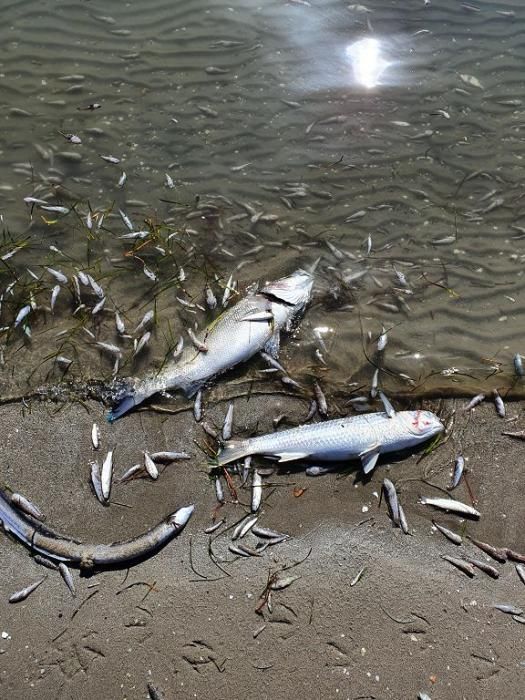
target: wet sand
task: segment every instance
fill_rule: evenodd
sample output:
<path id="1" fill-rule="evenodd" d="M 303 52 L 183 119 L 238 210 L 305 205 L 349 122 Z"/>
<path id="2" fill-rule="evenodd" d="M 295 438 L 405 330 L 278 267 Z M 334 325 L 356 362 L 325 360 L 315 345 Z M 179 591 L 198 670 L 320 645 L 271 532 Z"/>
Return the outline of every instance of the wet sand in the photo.
<path id="1" fill-rule="evenodd" d="M 431 518 L 495 544 L 525 551 L 521 466 L 525 443 L 501 435 L 501 431 L 522 429 L 522 404 L 508 404 L 508 417 L 520 416 L 509 424 L 497 417 L 491 404 L 481 405 L 470 417 L 458 411 L 451 440 L 420 462 L 418 454 L 377 468 L 368 483 L 361 483 L 357 471 L 315 478 L 283 470 L 266 477 L 260 524 L 291 534 L 290 541 L 267 549 L 260 558 L 238 559 L 227 550 L 231 531 L 213 541 L 213 549 L 225 573 L 209 559 L 207 528 L 217 504 L 204 457 L 194 441 L 202 442 L 203 432 L 189 412 L 169 416 L 140 411 L 108 426 L 99 406 L 33 404 L 30 410 L 14 406 L 2 407 L 1 482 L 25 494 L 41 506 L 51 527 L 87 541 L 112 541 L 136 535 L 181 505 L 196 503 L 197 511 L 182 534 L 152 558 L 130 569 L 79 578 L 76 572 L 77 597 L 73 599 L 58 574 L 38 567 L 23 547 L 2 535 L 0 696 L 13 698 L 146 698 L 148 681 L 163 691 L 166 697 L 233 698 L 414 698 L 423 690 L 434 699 L 519 697 L 525 671 L 522 650 L 525 626 L 491 607 L 497 603 L 525 604 L 525 590 L 511 562 L 497 566 L 501 577 L 495 581 L 480 572 L 471 580 L 439 557 L 465 552 L 490 561 L 469 543 L 457 548 L 432 529 Z M 114 446 L 117 475 L 141 458 L 141 450 L 190 450 L 193 459 L 168 466 L 156 482 L 140 480 L 113 488 L 110 508 L 96 502 L 89 485 L 90 433 L 93 419 L 102 427 L 100 458 Z M 454 457 L 461 448 L 467 460 L 469 482 L 483 517 L 478 523 L 439 514 L 416 503 L 419 495 L 443 495 L 421 479 L 446 486 Z M 271 418 L 284 412 L 292 424 L 305 418 L 304 404 L 286 398 L 237 400 L 234 434 L 271 429 Z M 384 504 L 379 509 L 377 495 L 385 475 L 396 482 L 412 536 L 391 527 Z M 272 594 L 272 611 L 254 612 L 270 573 L 301 561 L 288 574 L 300 577 L 287 588 Z M 9 595 L 47 573 L 46 582 L 23 603 L 8 605 Z M 231 525 L 244 515 L 244 506 L 228 503 L 216 513 Z M 206 418 L 220 426 L 226 406 L 207 407 Z M 468 503 L 468 493 L 463 482 L 453 495 Z M 249 503 L 249 490 L 239 489 L 239 501 Z M 362 578 L 351 588 L 350 582 L 364 566 Z M 307 489 L 298 497 L 293 489 Z"/>

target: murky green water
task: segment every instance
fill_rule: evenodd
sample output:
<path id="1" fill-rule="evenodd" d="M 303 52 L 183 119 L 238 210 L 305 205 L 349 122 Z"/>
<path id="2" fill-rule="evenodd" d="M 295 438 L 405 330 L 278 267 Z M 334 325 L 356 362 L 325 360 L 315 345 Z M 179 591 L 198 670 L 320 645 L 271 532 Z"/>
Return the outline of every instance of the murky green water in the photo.
<path id="1" fill-rule="evenodd" d="M 220 298 L 231 274 L 241 287 L 260 278 L 275 278 L 322 257 L 318 270 L 316 298 L 299 331 L 283 350 L 284 364 L 306 388 L 314 375 L 346 392 L 369 386 L 378 360 L 374 347 L 383 327 L 389 332 L 378 382 L 396 393 L 469 393 L 496 387 L 522 393 L 513 373 L 512 356 L 523 349 L 525 210 L 522 198 L 525 117 L 523 80 L 525 8 L 519 3 L 377 2 L 349 5 L 344 2 L 160 2 L 19 2 L 3 3 L 1 79 L 0 202 L 5 234 L 2 264 L 3 388 L 58 380 L 64 371 L 56 356 L 72 360 L 69 376 L 110 377 L 115 358 L 95 346 L 96 340 L 121 346 L 120 373 L 139 373 L 163 359 L 189 325 L 205 325 L 211 315 L 200 310 L 207 280 Z M 149 308 L 157 312 L 150 344 L 133 359 L 133 340 L 118 336 L 113 313 L 117 309 L 131 332 Z M 71 277 L 82 269 L 103 287 L 105 308 L 93 315 L 100 296 L 82 285 L 80 301 Z M 32 196 L 70 211 L 61 214 L 23 201 Z M 132 231 L 146 231 L 145 237 L 130 241 L 119 208 L 130 218 Z M 239 374 L 270 382 L 254 362 Z M 19 310 L 29 303 L 33 308 L 25 321 L 12 328 Z M 61 270 L 69 279 L 62 285 L 44 267 Z M 52 289 L 60 286 L 53 314 L 49 311 Z M 70 143 L 60 132 L 80 137 L 80 144 Z"/>

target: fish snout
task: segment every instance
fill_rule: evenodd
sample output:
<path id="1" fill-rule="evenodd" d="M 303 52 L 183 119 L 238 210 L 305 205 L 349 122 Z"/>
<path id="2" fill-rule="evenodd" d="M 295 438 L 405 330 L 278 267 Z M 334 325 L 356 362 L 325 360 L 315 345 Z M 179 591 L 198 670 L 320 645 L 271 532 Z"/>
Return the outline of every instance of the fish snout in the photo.
<path id="1" fill-rule="evenodd" d="M 407 427 L 411 433 L 423 439 L 427 439 L 443 431 L 444 429 L 444 425 L 434 413 L 425 410 L 409 411 L 406 418 Z"/>

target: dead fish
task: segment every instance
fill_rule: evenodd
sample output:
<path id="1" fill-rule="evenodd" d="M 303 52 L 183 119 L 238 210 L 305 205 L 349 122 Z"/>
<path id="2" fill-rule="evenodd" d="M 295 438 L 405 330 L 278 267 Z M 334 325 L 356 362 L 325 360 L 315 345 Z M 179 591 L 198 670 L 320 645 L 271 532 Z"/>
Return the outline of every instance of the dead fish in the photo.
<path id="1" fill-rule="evenodd" d="M 466 555 L 463 555 L 463 559 L 488 575 L 492 578 L 497 580 L 499 577 L 499 571 L 494 567 L 480 560 L 475 559 L 470 557 Z"/>
<path id="2" fill-rule="evenodd" d="M 158 479 L 159 473 L 158 469 L 152 458 L 148 452 L 143 452 L 144 460 L 144 466 L 149 476 L 154 480 Z"/>
<path id="3" fill-rule="evenodd" d="M 15 329 L 27 316 L 31 311 L 32 310 L 30 305 L 26 305 L 20 309 L 15 319 L 14 325 Z"/>
<path id="4" fill-rule="evenodd" d="M 383 352 L 387 344 L 388 340 L 388 335 L 383 325 L 382 332 L 379 337 L 377 343 L 377 352 L 381 353 L 382 352 Z"/>
<path id="5" fill-rule="evenodd" d="M 106 505 L 107 501 L 104 497 L 102 490 L 100 471 L 99 463 L 93 460 L 90 464 L 91 482 L 96 496 L 99 501 L 102 505 Z"/>
<path id="6" fill-rule="evenodd" d="M 100 157 L 105 161 L 112 164 L 116 164 L 120 163 L 120 159 L 114 156 L 110 155 L 105 155 L 99 154 Z"/>
<path id="7" fill-rule="evenodd" d="M 55 307 L 56 301 L 61 290 L 61 286 L 59 285 L 55 285 L 52 290 L 52 292 L 50 302 L 50 306 L 51 312 L 53 312 Z"/>
<path id="8" fill-rule="evenodd" d="M 513 360 L 514 364 L 515 372 L 518 377 L 523 377 L 525 373 L 524 370 L 521 355 L 517 353 L 514 356 Z"/>
<path id="9" fill-rule="evenodd" d="M 317 408 L 320 414 L 324 416 L 328 416 L 328 408 L 326 399 L 324 394 L 321 388 L 319 382 L 315 381 L 313 386 L 314 390 L 314 394 L 316 399 L 317 404 Z"/>
<path id="10" fill-rule="evenodd" d="M 200 422 L 202 418 L 202 390 L 199 389 L 196 395 L 194 403 L 193 410 L 194 417 L 196 422 Z"/>
<path id="11" fill-rule="evenodd" d="M 435 528 L 440 532 L 448 539 L 453 543 L 458 546 L 462 545 L 462 541 L 463 541 L 461 536 L 433 520 L 432 522 Z"/>
<path id="12" fill-rule="evenodd" d="M 516 564 L 515 565 L 516 571 L 521 581 L 525 584 L 525 567 L 522 563 L 518 563 Z"/>
<path id="13" fill-rule="evenodd" d="M 513 437 L 519 439 L 525 440 L 525 430 L 520 431 L 512 432 L 507 431 L 503 431 L 502 434 L 508 436 Z"/>
<path id="14" fill-rule="evenodd" d="M 223 519 L 213 524 L 204 530 L 205 535 L 206 534 L 211 534 L 217 530 L 221 525 L 225 524 L 226 521 L 227 520 Z"/>
<path id="15" fill-rule="evenodd" d="M 465 461 L 462 455 L 458 455 L 455 461 L 455 464 L 452 476 L 451 483 L 447 490 L 452 490 L 457 487 L 462 477 L 465 465 Z"/>
<path id="16" fill-rule="evenodd" d="M 64 214 L 64 215 L 69 213 L 70 209 L 67 207 L 59 205 L 40 205 L 40 208 L 45 211 L 55 213 Z"/>
<path id="17" fill-rule="evenodd" d="M 46 267 L 46 270 L 61 284 L 67 284 L 69 278 L 60 271 L 56 270 L 52 268 Z"/>
<path id="18" fill-rule="evenodd" d="M 255 469 L 253 473 L 252 482 L 252 489 L 251 508 L 252 512 L 257 512 L 260 508 L 262 497 L 262 479 L 258 471 Z"/>
<path id="19" fill-rule="evenodd" d="M 275 531 L 271 529 L 255 525 L 252 529 L 252 533 L 257 536 L 267 539 L 273 539 L 283 537 L 288 540 L 289 535 Z"/>
<path id="20" fill-rule="evenodd" d="M 35 590 L 40 586 L 47 577 L 45 576 L 40 579 L 26 587 L 12 594 L 9 598 L 9 603 L 16 603 L 20 602 L 24 600 Z"/>
<path id="21" fill-rule="evenodd" d="M 228 406 L 227 412 L 225 417 L 223 426 L 222 431 L 222 439 L 227 440 L 231 439 L 233 422 L 234 403 L 230 402 Z"/>
<path id="22" fill-rule="evenodd" d="M 288 576 L 281 576 L 273 580 L 270 584 L 271 590 L 282 590 L 288 587 L 293 583 L 301 577 L 299 576 L 294 576 L 290 575 Z"/>
<path id="23" fill-rule="evenodd" d="M 468 563 L 461 559 L 447 555 L 441 555 L 442 558 L 450 563 L 459 569 L 468 576 L 472 578 L 476 575 L 476 573 L 472 565 Z"/>
<path id="24" fill-rule="evenodd" d="M 464 410 L 467 411 L 472 409 L 479 404 L 486 398 L 484 394 L 480 393 L 471 399 L 471 401 L 465 406 Z"/>
<path id="25" fill-rule="evenodd" d="M 127 179 L 127 175 L 125 171 L 122 171 L 121 175 L 117 183 L 117 187 L 122 188 L 124 185 Z"/>
<path id="26" fill-rule="evenodd" d="M 448 511 L 456 514 L 479 519 L 481 514 L 475 509 L 473 507 L 451 498 L 443 498 L 421 497 L 420 496 L 419 503 L 423 505 L 429 505 L 439 509 Z"/>
<path id="27" fill-rule="evenodd" d="M 172 354 L 173 359 L 177 359 L 182 353 L 184 346 L 184 340 L 183 336 L 180 336 L 179 340 Z"/>
<path id="28" fill-rule="evenodd" d="M 507 604 L 496 604 L 491 607 L 498 610 L 504 613 L 512 615 L 522 615 L 524 610 L 512 604 Z"/>
<path id="29" fill-rule="evenodd" d="M 71 593 L 74 598 L 76 593 L 74 581 L 71 572 L 65 563 L 61 562 L 58 565 L 59 571 L 63 579 Z"/>
<path id="30" fill-rule="evenodd" d="M 216 476 L 215 481 L 215 488 L 217 501 L 222 504 L 225 502 L 224 492 L 222 484 L 222 482 L 219 476 Z"/>
<path id="31" fill-rule="evenodd" d="M 326 466 L 312 465 L 305 468 L 305 474 L 310 477 L 316 477 L 321 476 L 334 471 L 335 467 L 331 466 Z"/>
<path id="32" fill-rule="evenodd" d="M 133 335 L 136 335 L 141 332 L 153 321 L 154 317 L 154 310 L 149 310 L 144 316 L 137 326 L 133 332 Z"/>
<path id="33" fill-rule="evenodd" d="M 102 494 L 105 501 L 109 499 L 111 489 L 111 485 L 113 468 L 113 451 L 109 451 L 106 456 L 103 463 L 101 471 L 101 480 Z"/>
<path id="34" fill-rule="evenodd" d="M 119 483 L 123 483 L 127 481 L 132 477 L 140 473 L 142 475 L 144 471 L 144 467 L 143 463 L 139 463 L 132 466 L 125 471 L 120 478 Z"/>
<path id="35" fill-rule="evenodd" d="M 205 292 L 206 303 L 209 309 L 212 310 L 216 308 L 217 304 L 217 300 L 210 286 L 206 285 Z"/>
<path id="36" fill-rule="evenodd" d="M 98 426 L 97 423 L 93 423 L 91 434 L 91 437 L 93 449 L 98 450 L 98 449 L 100 445 L 100 431 Z"/>
<path id="37" fill-rule="evenodd" d="M 499 394 L 497 390 L 494 390 L 493 395 L 497 413 L 500 417 L 504 418 L 506 414 L 506 411 L 505 406 L 503 400 Z"/>
<path id="38" fill-rule="evenodd" d="M 206 344 L 200 341 L 190 327 L 189 329 L 188 327 L 187 332 L 189 337 L 193 344 L 199 352 L 204 352 L 204 353 L 208 352 L 208 348 Z"/>
<path id="39" fill-rule="evenodd" d="M 470 542 L 497 561 L 501 563 L 507 562 L 508 554 L 508 550 L 504 548 L 497 548 L 491 545 L 484 542 L 478 540 L 469 535 L 467 536 Z"/>
<path id="40" fill-rule="evenodd" d="M 228 548 L 230 552 L 231 552 L 240 556 L 244 557 L 248 557 L 252 556 L 244 547 L 240 548 L 242 547 L 232 544 L 230 544 Z"/>
<path id="41" fill-rule="evenodd" d="M 185 452 L 165 451 L 161 451 L 159 452 L 155 452 L 150 455 L 152 459 L 156 462 L 170 462 L 178 460 L 185 460 L 190 459 L 191 455 Z"/>
<path id="42" fill-rule="evenodd" d="M 37 554 L 33 556 L 33 561 L 51 570 L 58 571 L 58 565 L 51 560 L 41 555 Z"/>
<path id="43" fill-rule="evenodd" d="M 45 520 L 45 517 L 38 507 L 25 497 L 18 493 L 12 493 L 11 496 L 11 503 L 16 507 L 21 510 L 30 515 L 34 518 L 40 521 Z"/>
<path id="44" fill-rule="evenodd" d="M 102 310 L 106 302 L 106 298 L 104 296 L 93 308 L 91 313 L 94 316 Z"/>
<path id="45" fill-rule="evenodd" d="M 386 478 L 383 481 L 382 488 L 388 508 L 391 519 L 394 524 L 399 527 L 400 526 L 399 509 L 399 505 L 397 496 L 397 492 L 393 483 L 390 479 Z"/>
<path id="46" fill-rule="evenodd" d="M 149 341 L 151 336 L 151 332 L 147 331 L 140 339 L 136 344 L 133 355 L 134 357 L 138 355 L 141 351 L 147 344 Z"/>
<path id="47" fill-rule="evenodd" d="M 408 523 L 402 506 L 400 503 L 398 507 L 399 511 L 399 526 L 403 533 L 403 534 L 407 535 L 411 533 L 409 533 Z"/>

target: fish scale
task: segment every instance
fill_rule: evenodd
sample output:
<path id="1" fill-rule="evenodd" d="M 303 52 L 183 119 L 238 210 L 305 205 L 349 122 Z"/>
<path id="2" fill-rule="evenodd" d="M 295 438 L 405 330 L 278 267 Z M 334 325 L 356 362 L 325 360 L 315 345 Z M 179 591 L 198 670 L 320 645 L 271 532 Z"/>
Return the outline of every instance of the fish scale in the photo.
<path id="1" fill-rule="evenodd" d="M 243 440 L 232 440 L 225 443 L 218 457 L 218 465 L 223 465 L 249 455 L 258 454 L 271 457 L 278 457 L 281 462 L 301 459 L 327 461 L 339 461 L 355 458 L 361 458 L 365 473 L 372 470 L 380 454 L 401 450 L 418 445 L 444 430 L 444 426 L 434 414 L 428 411 L 400 411 L 389 417 L 387 413 L 381 412 L 366 414 L 299 426 L 291 429 Z"/>

